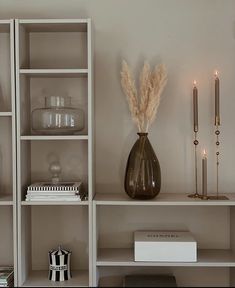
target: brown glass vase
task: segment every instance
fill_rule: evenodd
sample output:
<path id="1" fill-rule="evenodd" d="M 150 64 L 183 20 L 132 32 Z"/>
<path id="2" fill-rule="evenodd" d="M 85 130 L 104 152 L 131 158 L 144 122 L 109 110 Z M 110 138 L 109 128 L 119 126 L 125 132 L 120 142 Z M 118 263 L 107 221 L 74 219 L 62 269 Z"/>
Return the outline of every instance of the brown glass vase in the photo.
<path id="1" fill-rule="evenodd" d="M 148 133 L 137 133 L 139 137 L 132 148 L 129 155 L 126 168 L 125 179 L 125 191 L 131 198 L 144 200 L 151 199 L 155 197 L 159 194 L 161 186 L 161 172 L 159 162 L 148 138 Z"/>

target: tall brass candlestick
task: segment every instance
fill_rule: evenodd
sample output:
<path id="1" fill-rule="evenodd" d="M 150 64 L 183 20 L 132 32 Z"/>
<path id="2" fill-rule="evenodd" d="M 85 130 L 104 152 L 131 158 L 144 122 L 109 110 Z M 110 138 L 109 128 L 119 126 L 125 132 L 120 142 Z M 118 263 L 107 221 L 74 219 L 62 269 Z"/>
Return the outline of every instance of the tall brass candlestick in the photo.
<path id="1" fill-rule="evenodd" d="M 220 130 L 219 132 L 220 120 L 220 89 L 219 84 L 218 71 L 216 71 L 215 74 L 215 120 L 216 132 L 215 130 L 216 138 L 216 195 L 218 199 L 219 197 L 219 153 L 220 155 L 219 149 L 220 141 L 219 143 L 219 138 Z"/>
<path id="2" fill-rule="evenodd" d="M 219 139 L 220 133 L 219 126 L 221 125 L 220 116 L 220 83 L 218 75 L 218 71 L 216 71 L 215 74 L 215 134 L 216 138 L 215 142 L 216 146 L 216 196 L 209 196 L 209 199 L 214 200 L 228 200 L 228 197 L 223 195 L 219 195 L 219 170 L 220 158 L 219 160 L 220 153 L 219 149 L 220 145 L 220 141 Z"/>
<path id="3" fill-rule="evenodd" d="M 197 134 L 199 129 L 198 126 L 198 90 L 196 86 L 196 81 L 194 81 L 193 92 L 193 121 L 195 138 L 193 144 L 194 142 L 194 149 L 195 167 L 195 193 L 193 194 L 188 195 L 188 197 L 193 198 L 199 198 L 201 197 L 198 192 L 198 179 L 197 160 L 197 147 L 199 143 L 199 142 L 197 139 Z"/>

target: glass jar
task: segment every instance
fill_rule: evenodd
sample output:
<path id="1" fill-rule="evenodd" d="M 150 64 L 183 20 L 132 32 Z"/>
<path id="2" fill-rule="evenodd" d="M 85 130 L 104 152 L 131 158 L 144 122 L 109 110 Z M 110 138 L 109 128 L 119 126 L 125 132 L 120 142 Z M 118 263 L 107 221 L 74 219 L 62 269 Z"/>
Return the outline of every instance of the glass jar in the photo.
<path id="1" fill-rule="evenodd" d="M 45 108 L 38 108 L 32 111 L 32 128 L 35 132 L 43 134 L 69 134 L 74 133 L 83 129 L 84 129 L 84 112 L 80 109 L 71 107 L 71 97 L 55 96 L 49 96 L 45 98 Z"/>

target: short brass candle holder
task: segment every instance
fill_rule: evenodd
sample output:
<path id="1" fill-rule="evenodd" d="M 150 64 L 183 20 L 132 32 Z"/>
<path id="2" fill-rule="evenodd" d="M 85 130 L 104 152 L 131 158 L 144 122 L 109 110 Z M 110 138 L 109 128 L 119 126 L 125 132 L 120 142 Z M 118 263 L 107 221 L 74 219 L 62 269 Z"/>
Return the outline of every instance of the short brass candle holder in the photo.
<path id="1" fill-rule="evenodd" d="M 197 165 L 198 167 L 197 162 L 197 147 L 199 143 L 199 141 L 197 139 L 197 131 L 195 131 L 195 139 L 193 143 L 194 143 L 194 148 L 195 146 L 194 150 L 195 166 L 195 193 L 193 194 L 188 195 L 189 198 L 193 198 L 200 199 L 201 197 L 201 196 L 198 192 L 198 172 Z"/>

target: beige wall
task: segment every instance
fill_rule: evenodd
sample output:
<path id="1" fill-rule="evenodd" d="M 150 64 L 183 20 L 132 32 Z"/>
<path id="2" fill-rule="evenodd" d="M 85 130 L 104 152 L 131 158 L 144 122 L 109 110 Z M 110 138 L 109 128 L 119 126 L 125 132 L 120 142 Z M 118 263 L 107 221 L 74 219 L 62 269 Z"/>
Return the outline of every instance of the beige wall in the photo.
<path id="1" fill-rule="evenodd" d="M 70 18 L 89 17 L 93 19 L 95 30 L 95 94 L 96 162 L 96 183 L 98 192 L 112 192 L 122 190 L 125 166 L 128 153 L 136 138 L 136 130 L 131 121 L 126 103 L 120 87 L 119 74 L 121 59 L 125 58 L 136 70 L 142 64 L 144 59 L 148 59 L 152 65 L 162 61 L 167 65 L 169 72 L 169 81 L 156 120 L 151 129 L 150 138 L 161 164 L 163 185 L 162 192 L 192 192 L 194 186 L 192 132 L 191 89 L 192 82 L 195 77 L 199 84 L 199 95 L 200 115 L 199 123 L 201 150 L 204 146 L 208 150 L 209 164 L 209 181 L 210 191 L 214 190 L 215 184 L 215 171 L 213 121 L 213 72 L 216 67 L 220 71 L 221 85 L 221 116 L 222 120 L 221 135 L 221 189 L 225 192 L 233 192 L 235 184 L 235 95 L 234 91 L 235 67 L 235 1 L 231 0 L 111 0 L 39 0 L 0 0 L 0 18 Z"/>

